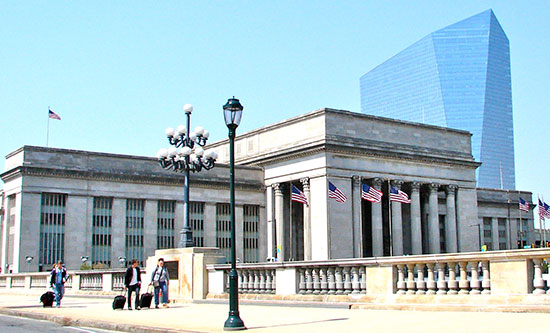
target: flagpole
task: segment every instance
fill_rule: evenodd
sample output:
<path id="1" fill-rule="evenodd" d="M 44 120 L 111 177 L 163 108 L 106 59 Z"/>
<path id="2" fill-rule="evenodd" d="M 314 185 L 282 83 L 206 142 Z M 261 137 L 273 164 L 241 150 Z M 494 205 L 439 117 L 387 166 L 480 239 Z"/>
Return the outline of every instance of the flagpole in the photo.
<path id="1" fill-rule="evenodd" d="M 538 217 L 539 215 L 539 235 L 540 247 L 542 247 L 542 221 L 543 217 L 541 217 L 540 212 L 540 202 L 541 204 L 540 194 L 538 194 L 537 197 L 538 198 L 539 212 Z"/>
<path id="2" fill-rule="evenodd" d="M 523 249 L 524 245 L 523 244 L 523 227 L 522 216 L 522 212 L 521 208 L 519 213 L 520 229 L 520 249 Z"/>
<path id="3" fill-rule="evenodd" d="M 387 179 L 388 183 L 388 192 L 389 218 L 389 237 L 390 247 L 389 245 L 390 256 L 393 256 L 393 244 L 392 225 L 392 211 L 390 195 L 390 179 Z"/>
<path id="4" fill-rule="evenodd" d="M 49 122 L 50 118 L 49 116 L 50 106 L 48 106 L 48 113 L 47 128 L 47 136 L 46 147 L 48 147 L 49 141 Z"/>
<path id="5" fill-rule="evenodd" d="M 293 205 L 292 196 L 292 188 L 293 184 L 291 183 L 290 193 L 291 197 L 290 204 L 290 242 L 289 256 L 289 260 L 291 260 L 294 254 L 293 247 L 293 216 L 292 209 Z"/>
<path id="6" fill-rule="evenodd" d="M 546 242 L 546 225 L 544 217 L 541 221 L 542 229 L 541 231 L 543 231 L 543 243 L 541 243 L 541 248 L 545 246 Z M 541 197 L 543 205 L 545 204 L 543 195 L 541 193 Z"/>

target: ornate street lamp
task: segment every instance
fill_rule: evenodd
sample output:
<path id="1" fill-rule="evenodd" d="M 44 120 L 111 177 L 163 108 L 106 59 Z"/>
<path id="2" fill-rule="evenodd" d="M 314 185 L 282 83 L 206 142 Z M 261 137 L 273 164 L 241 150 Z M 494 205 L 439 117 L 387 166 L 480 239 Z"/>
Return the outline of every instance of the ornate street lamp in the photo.
<path id="1" fill-rule="evenodd" d="M 30 268 L 31 262 L 32 262 L 34 258 L 31 256 L 26 256 L 25 259 L 27 263 L 28 267 L 28 272 L 30 272 Z"/>
<path id="2" fill-rule="evenodd" d="M 229 130 L 230 175 L 230 196 L 231 250 L 231 269 L 229 275 L 229 315 L 224 325 L 224 330 L 242 330 L 246 329 L 244 324 L 239 315 L 238 304 L 238 277 L 236 269 L 236 247 L 235 224 L 235 200 L 234 177 L 234 141 L 236 129 L 239 125 L 241 119 L 243 108 L 238 99 L 232 98 L 228 99 L 227 103 L 223 106 L 225 122 Z"/>
<path id="3" fill-rule="evenodd" d="M 174 146 L 167 149 L 161 149 L 156 153 L 161 166 L 165 169 L 171 169 L 175 171 L 184 173 L 184 224 L 180 234 L 179 247 L 193 247 L 194 243 L 192 235 L 192 230 L 190 226 L 189 183 L 189 178 L 190 172 L 199 172 L 203 169 L 208 170 L 214 167 L 215 161 L 217 158 L 217 153 L 213 151 L 204 151 L 203 147 L 205 146 L 210 133 L 200 126 L 195 127 L 194 132 L 190 132 L 190 118 L 193 108 L 191 104 L 184 104 L 184 111 L 187 117 L 186 126 L 180 124 L 175 130 L 172 128 L 167 128 L 165 132 L 170 144 Z"/>

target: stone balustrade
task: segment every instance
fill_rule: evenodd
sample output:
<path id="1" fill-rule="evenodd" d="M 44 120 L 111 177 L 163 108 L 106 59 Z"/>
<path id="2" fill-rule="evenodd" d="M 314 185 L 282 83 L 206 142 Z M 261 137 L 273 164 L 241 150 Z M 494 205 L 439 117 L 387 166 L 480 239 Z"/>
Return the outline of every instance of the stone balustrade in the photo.
<path id="1" fill-rule="evenodd" d="M 103 270 L 99 271 L 93 270 L 69 272 L 69 276 L 65 284 L 65 289 L 69 291 L 104 292 L 120 292 L 124 287 L 124 281 L 125 269 L 119 270 Z M 50 288 L 50 272 L 42 272 L 39 273 L 0 274 L 0 289 L 27 289 L 41 291 Z M 142 276 L 146 273 L 143 271 Z"/>
<path id="2" fill-rule="evenodd" d="M 550 258 L 550 249 L 527 249 L 519 250 L 388 257 L 332 260 L 328 261 L 318 261 L 251 264 L 239 264 L 237 268 L 239 276 L 239 294 L 313 295 L 392 295 L 469 295 L 535 295 L 550 294 L 550 283 L 543 279 L 542 258 Z M 213 295 L 227 293 L 229 265 L 224 264 L 206 266 L 209 278 L 209 294 Z"/>

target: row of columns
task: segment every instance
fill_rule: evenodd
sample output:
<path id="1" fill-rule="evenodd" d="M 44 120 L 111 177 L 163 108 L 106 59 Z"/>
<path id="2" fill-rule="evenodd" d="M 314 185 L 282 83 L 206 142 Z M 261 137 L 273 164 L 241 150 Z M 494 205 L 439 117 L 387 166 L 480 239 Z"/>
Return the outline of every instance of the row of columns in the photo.
<path id="1" fill-rule="evenodd" d="M 441 185 L 436 183 L 427 183 L 428 193 L 428 218 L 427 222 L 428 226 L 428 236 L 428 253 L 435 254 L 441 252 L 440 245 L 439 211 L 438 204 L 438 192 Z M 411 233 L 412 254 L 422 254 L 422 223 L 420 191 L 422 183 L 414 181 L 410 183 L 411 187 L 410 203 Z M 444 187 L 446 191 L 446 206 L 445 233 L 446 247 L 445 251 L 450 253 L 458 251 L 456 207 L 456 195 L 457 185 L 448 185 Z M 403 237 L 402 203 L 395 201 L 391 201 L 392 235 L 392 255 L 397 256 L 404 254 Z M 383 236 L 382 203 L 379 203 L 372 203 L 371 216 L 372 226 L 373 256 L 384 256 Z M 384 180 L 380 178 L 376 178 L 371 181 L 371 186 L 380 191 L 383 191 L 381 187 Z M 404 182 L 401 180 L 392 180 L 390 185 L 400 190 Z M 357 176 L 354 182 L 355 187 L 360 187 L 362 182 Z M 382 200 L 389 200 L 385 196 Z"/>
<path id="2" fill-rule="evenodd" d="M 443 187 L 446 192 L 446 211 L 445 228 L 446 252 L 458 252 L 456 196 L 457 186 L 453 185 L 443 186 L 435 183 L 423 184 L 419 182 L 410 182 L 411 192 L 410 196 L 411 202 L 410 217 L 412 254 L 423 254 L 421 200 L 420 193 L 421 187 L 428 188 L 427 208 L 427 235 L 428 253 L 440 253 L 440 238 L 438 196 L 439 189 Z M 268 256 L 276 257 L 279 262 L 285 259 L 284 232 L 285 228 L 283 184 L 277 183 L 267 188 L 268 210 L 267 223 L 275 222 L 276 234 L 274 238 L 276 253 L 269 253 L 273 246 L 273 240 L 269 233 L 274 229 L 272 223 L 268 227 Z M 354 257 L 361 257 L 362 236 L 361 227 L 361 187 L 363 180 L 358 176 L 353 176 L 352 181 L 353 201 L 349 218 L 353 220 L 353 227 Z M 371 216 L 371 227 L 373 256 L 384 256 L 384 250 L 382 202 L 379 203 L 372 203 Z M 311 206 L 304 206 L 303 227 L 304 260 L 312 260 L 311 199 L 309 178 L 300 179 L 304 194 Z M 402 203 L 391 200 L 392 216 L 392 256 L 404 255 L 403 236 Z M 381 191 L 384 180 L 380 178 L 374 178 L 370 182 L 375 189 Z M 401 190 L 405 182 L 401 180 L 392 180 L 390 185 Z M 274 210 L 269 209 L 272 192 L 274 196 Z M 383 196 L 383 200 L 388 200 L 387 196 Z"/>

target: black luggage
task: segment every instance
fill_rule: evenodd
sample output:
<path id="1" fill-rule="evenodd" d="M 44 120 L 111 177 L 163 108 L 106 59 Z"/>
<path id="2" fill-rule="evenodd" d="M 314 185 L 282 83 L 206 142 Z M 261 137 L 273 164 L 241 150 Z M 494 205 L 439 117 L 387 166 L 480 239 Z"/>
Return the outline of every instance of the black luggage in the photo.
<path id="1" fill-rule="evenodd" d="M 143 294 L 142 293 L 140 300 L 140 307 L 143 308 L 150 308 L 152 303 L 153 295 L 152 293 L 147 292 Z"/>
<path id="2" fill-rule="evenodd" d="M 53 292 L 49 291 L 47 291 L 47 292 L 40 296 L 40 302 L 43 303 L 43 307 L 52 307 L 54 301 L 55 295 Z"/>
<path id="3" fill-rule="evenodd" d="M 120 295 L 115 297 L 113 302 L 112 306 L 114 310 L 119 309 L 123 309 L 126 302 L 126 297 L 122 295 Z"/>

